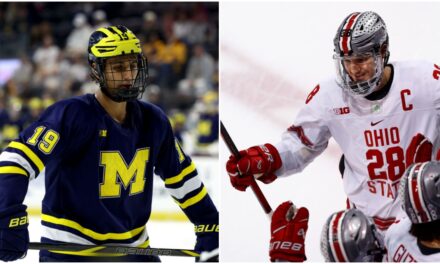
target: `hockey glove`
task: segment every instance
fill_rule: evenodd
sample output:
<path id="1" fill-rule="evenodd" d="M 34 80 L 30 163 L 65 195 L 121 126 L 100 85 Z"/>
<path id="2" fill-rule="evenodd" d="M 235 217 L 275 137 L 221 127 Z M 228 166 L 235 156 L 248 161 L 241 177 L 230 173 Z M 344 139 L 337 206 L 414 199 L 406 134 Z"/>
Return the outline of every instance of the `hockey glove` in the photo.
<path id="1" fill-rule="evenodd" d="M 423 134 L 418 133 L 417 135 L 413 137 L 406 151 L 406 168 L 407 168 L 412 164 L 414 163 L 430 161 L 432 153 L 433 145 Z"/>
<path id="2" fill-rule="evenodd" d="M 277 149 L 272 144 L 264 144 L 266 145 L 255 146 L 248 149 L 240 151 L 241 158 L 238 161 L 235 156 L 231 155 L 226 165 L 226 169 L 230 178 L 231 183 L 233 187 L 241 191 L 245 191 L 248 186 L 253 182 L 252 176 L 253 177 L 267 184 L 273 182 L 276 178 L 274 172 L 280 168 L 282 164 L 281 158 Z"/>
<path id="3" fill-rule="evenodd" d="M 201 224 L 195 226 L 195 231 L 197 238 L 195 249 L 196 252 L 205 253 L 195 260 L 198 262 L 202 261 L 205 262 L 218 262 L 219 234 L 219 224 Z"/>
<path id="4" fill-rule="evenodd" d="M 16 260 L 25 256 L 28 249 L 29 242 L 28 223 L 28 218 L 25 205 L 17 205 L 0 212 L 0 260 L 5 261 L 12 261 Z"/>
<path id="5" fill-rule="evenodd" d="M 305 238 L 308 227 L 308 223 L 309 213 L 307 208 L 303 207 L 296 209 L 291 201 L 286 201 L 277 207 L 272 216 L 271 227 L 271 236 L 269 253 L 271 262 L 279 261 L 302 262 L 307 259 L 305 255 Z"/>

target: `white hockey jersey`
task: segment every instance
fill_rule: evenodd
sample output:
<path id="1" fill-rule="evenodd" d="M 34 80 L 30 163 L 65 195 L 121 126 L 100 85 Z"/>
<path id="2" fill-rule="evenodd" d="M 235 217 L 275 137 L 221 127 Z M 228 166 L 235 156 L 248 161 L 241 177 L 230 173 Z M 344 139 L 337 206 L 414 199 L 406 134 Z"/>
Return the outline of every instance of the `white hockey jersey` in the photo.
<path id="1" fill-rule="evenodd" d="M 392 225 L 390 227 L 386 233 L 384 241 L 385 245 L 387 249 L 386 262 L 440 262 L 440 249 L 436 250 L 436 252 L 425 252 L 419 247 L 417 242 L 417 238 L 410 234 L 409 231 L 411 227 L 411 220 L 407 217 L 403 217 L 399 222 Z"/>
<path id="2" fill-rule="evenodd" d="M 354 98 L 342 90 L 334 80 L 328 80 L 319 84 L 310 94 L 292 126 L 283 134 L 281 142 L 275 144 L 282 158 L 282 167 L 275 173 L 279 176 L 284 176 L 299 172 L 325 149 L 331 136 L 338 143 L 345 156 L 345 169 L 343 177 L 344 190 L 351 203 L 367 215 L 373 218 L 378 228 L 383 231 L 404 214 L 396 197 L 400 179 L 406 167 L 405 160 L 405 152 L 411 140 L 417 133 L 421 133 L 434 143 L 434 150 L 438 149 L 439 144 L 440 74 L 440 67 L 432 63 L 418 61 L 393 63 L 394 74 L 391 87 L 387 95 L 380 100 L 372 101 L 362 98 Z"/>

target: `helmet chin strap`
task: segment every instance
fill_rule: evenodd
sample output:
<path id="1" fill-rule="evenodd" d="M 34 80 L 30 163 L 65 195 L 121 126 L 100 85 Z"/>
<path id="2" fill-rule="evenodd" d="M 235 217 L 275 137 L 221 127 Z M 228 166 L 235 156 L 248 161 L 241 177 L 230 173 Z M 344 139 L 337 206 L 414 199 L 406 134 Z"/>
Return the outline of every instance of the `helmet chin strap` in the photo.
<path id="1" fill-rule="evenodd" d="M 377 86 L 376 87 L 370 94 L 374 93 L 375 92 L 379 91 L 384 87 L 386 86 L 389 81 L 390 78 L 389 69 L 387 71 L 387 67 L 384 65 L 382 74 Z"/>
<path id="2" fill-rule="evenodd" d="M 382 79 L 381 77 L 380 88 L 382 88 L 387 85 L 390 79 L 390 75 L 389 70 L 390 72 L 389 66 L 387 69 L 386 65 L 384 65 L 383 74 Z"/>

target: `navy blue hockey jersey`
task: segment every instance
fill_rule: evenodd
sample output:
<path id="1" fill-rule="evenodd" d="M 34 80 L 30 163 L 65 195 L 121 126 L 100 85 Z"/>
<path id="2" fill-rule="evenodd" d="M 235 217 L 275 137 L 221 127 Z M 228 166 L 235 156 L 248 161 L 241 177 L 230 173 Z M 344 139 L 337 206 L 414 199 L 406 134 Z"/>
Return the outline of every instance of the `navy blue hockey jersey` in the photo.
<path id="1" fill-rule="evenodd" d="M 139 101 L 128 102 L 126 119 L 123 124 L 114 121 L 106 112 L 93 95 L 89 94 L 58 102 L 47 109 L 39 120 L 23 131 L 17 140 L 11 142 L 0 156 L 0 209 L 22 203 L 27 190 L 28 180 L 37 177 L 44 169 L 46 193 L 42 205 L 43 241 L 57 241 L 84 244 L 95 244 L 114 243 L 142 247 L 147 247 L 149 243 L 148 235 L 145 227 L 151 212 L 153 177 L 153 171 L 162 178 L 171 195 L 194 225 L 218 223 L 218 213 L 203 184 L 197 175 L 196 167 L 189 157 L 185 154 L 175 139 L 168 119 L 163 112 L 151 104 Z M 79 254 L 93 256 L 93 252 Z"/>

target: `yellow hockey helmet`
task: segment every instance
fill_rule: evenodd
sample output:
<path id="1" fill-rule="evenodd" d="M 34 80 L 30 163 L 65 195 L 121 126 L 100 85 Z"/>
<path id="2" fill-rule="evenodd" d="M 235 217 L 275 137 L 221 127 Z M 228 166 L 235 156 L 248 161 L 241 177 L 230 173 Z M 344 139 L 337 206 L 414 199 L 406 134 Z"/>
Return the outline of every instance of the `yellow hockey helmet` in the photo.
<path id="1" fill-rule="evenodd" d="M 119 25 L 117 26 L 101 27 L 92 33 L 89 40 L 88 51 L 88 58 L 91 69 L 91 75 L 94 80 L 98 82 L 103 93 L 113 100 L 117 102 L 132 100 L 137 98 L 144 92 L 147 85 L 148 75 L 147 59 L 143 56 L 139 40 L 134 33 L 124 26 Z M 136 55 L 137 65 L 136 69 L 131 69 L 133 73 L 130 88 L 126 85 L 119 87 L 114 87 L 110 88 L 107 82 L 106 75 L 106 60 L 113 57 L 122 56 L 131 54 Z M 115 81 L 122 81 L 120 80 L 112 80 Z"/>

